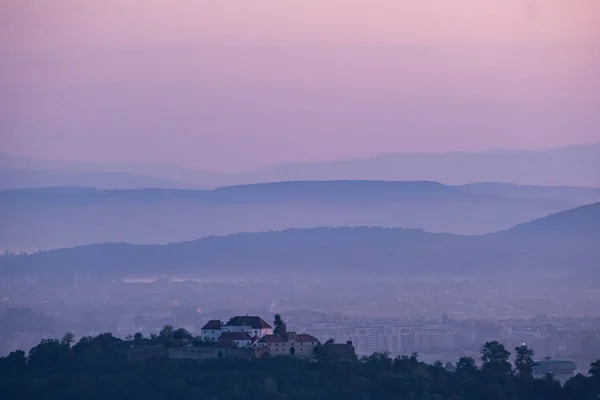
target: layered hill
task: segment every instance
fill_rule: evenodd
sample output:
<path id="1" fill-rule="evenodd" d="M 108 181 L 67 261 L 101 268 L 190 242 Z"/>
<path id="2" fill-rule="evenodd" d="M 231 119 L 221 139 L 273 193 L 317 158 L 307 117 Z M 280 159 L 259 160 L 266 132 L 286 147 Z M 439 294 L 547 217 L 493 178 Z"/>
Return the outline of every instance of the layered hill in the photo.
<path id="1" fill-rule="evenodd" d="M 313 163 L 289 163 L 246 173 L 231 177 L 233 183 L 242 183 L 289 180 L 309 180 L 313 179 L 330 180 L 346 179 L 351 180 L 361 179 L 398 180 L 434 180 L 449 184 L 466 184 L 472 182 L 510 182 L 525 185 L 539 185 L 562 186 L 566 185 L 600 187 L 600 143 L 581 145 L 550 149 L 530 150 L 497 150 L 477 152 L 429 153 L 398 153 L 384 154 L 369 158 Z"/>
<path id="2" fill-rule="evenodd" d="M 211 276 L 279 277 L 294 276 L 366 276 L 376 274 L 383 276 L 496 276 L 505 279 L 533 279 L 537 277 L 583 275 L 596 272 L 600 257 L 600 202 L 556 214 L 497 233 L 479 236 L 429 233 L 421 230 L 361 227 L 357 228 L 330 228 L 296 229 L 274 232 L 238 234 L 220 237 L 213 236 L 193 241 L 163 245 L 139 245 L 108 243 L 55 250 L 26 255 L 7 255 L 0 257 L 0 273 L 5 276 L 16 276 L 28 274 L 66 278 L 76 275 L 106 277 L 174 275 L 206 277 Z"/>
<path id="3" fill-rule="evenodd" d="M 559 148 L 530 150 L 496 150 L 475 152 L 427 153 L 401 153 L 383 154 L 372 157 L 311 163 L 287 163 L 241 173 L 220 173 L 201 171 L 170 164 L 147 164 L 137 163 L 119 164 L 65 161 L 48 161 L 31 159 L 0 153 L 0 188 L 32 188 L 52 186 L 91 186 L 104 189 L 163 188 L 205 188 L 279 181 L 345 180 L 438 181 L 455 185 L 476 182 L 510 182 L 524 185 L 577 186 L 600 187 L 600 143 Z"/>
<path id="4" fill-rule="evenodd" d="M 293 228 L 377 226 L 422 229 L 430 232 L 468 234 L 480 234 L 507 229 L 514 225 L 574 207 L 579 203 L 559 197 L 534 198 L 482 193 L 432 182 L 340 181 L 308 181 L 304 182 L 285 182 L 226 187 L 213 190 L 180 190 L 158 189 L 123 190 L 101 190 L 90 188 L 50 188 L 3 190 L 0 194 L 0 250 L 30 251 L 104 242 L 125 242 L 137 244 L 161 244 L 184 241 L 212 235 L 225 235 L 242 232 L 278 231 Z M 600 201 L 600 190 L 596 199 Z"/>

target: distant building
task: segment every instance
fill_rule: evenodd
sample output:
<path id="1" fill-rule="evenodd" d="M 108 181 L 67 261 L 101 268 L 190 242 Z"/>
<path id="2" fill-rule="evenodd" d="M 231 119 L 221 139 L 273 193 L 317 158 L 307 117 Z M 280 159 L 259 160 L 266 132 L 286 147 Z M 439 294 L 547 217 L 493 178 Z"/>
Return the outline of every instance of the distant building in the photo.
<path id="1" fill-rule="evenodd" d="M 248 347 L 259 339 L 257 336 L 251 337 L 248 333 L 244 332 L 222 332 L 218 339 L 219 346 L 230 347 Z"/>
<path id="2" fill-rule="evenodd" d="M 258 359 L 268 351 L 253 347 L 237 348 L 223 347 L 216 345 L 214 346 L 204 347 L 194 347 L 172 348 L 168 349 L 168 359 L 191 360 L 200 360 L 229 358 L 250 359 Z"/>
<path id="3" fill-rule="evenodd" d="M 234 316 L 227 323 L 217 320 L 209 320 L 201 329 L 201 338 L 205 341 L 217 342 L 222 334 L 228 332 L 247 333 L 251 338 L 255 337 L 259 339 L 266 335 L 273 334 L 273 327 L 258 316 Z"/>
<path id="4" fill-rule="evenodd" d="M 326 343 L 319 348 L 319 355 L 328 358 L 332 358 L 340 360 L 356 360 L 356 355 L 354 347 L 351 341 L 346 342 L 348 343 Z"/>
<path id="5" fill-rule="evenodd" d="M 201 329 L 201 336 L 202 340 L 206 341 L 215 342 L 217 341 L 222 332 L 222 322 L 219 320 L 209 320 Z"/>
<path id="6" fill-rule="evenodd" d="M 264 336 L 254 344 L 255 347 L 268 349 L 271 356 L 279 356 L 284 355 L 302 357 L 315 357 L 315 349 L 320 343 L 317 338 L 309 334 L 297 334 L 293 332 L 289 332 L 284 335 L 277 335 L 269 334 Z"/>
<path id="7" fill-rule="evenodd" d="M 552 359 L 548 357 L 546 359 L 534 362 L 533 371 L 533 376 L 536 378 L 542 378 L 549 374 L 562 383 L 564 383 L 573 376 L 577 368 L 575 363 L 571 360 L 566 360 Z"/>

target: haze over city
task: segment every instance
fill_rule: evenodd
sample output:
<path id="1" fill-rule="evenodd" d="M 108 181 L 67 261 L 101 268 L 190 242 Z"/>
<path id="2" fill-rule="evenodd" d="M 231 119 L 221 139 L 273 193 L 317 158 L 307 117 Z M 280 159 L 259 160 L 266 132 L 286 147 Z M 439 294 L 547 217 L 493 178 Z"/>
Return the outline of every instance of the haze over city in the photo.
<path id="1" fill-rule="evenodd" d="M 0 2 L 0 397 L 10 399 L 257 399 L 550 400 L 593 400 L 600 394 L 600 36 L 600 3 L 596 0 L 48 0 L 4 0 Z"/>

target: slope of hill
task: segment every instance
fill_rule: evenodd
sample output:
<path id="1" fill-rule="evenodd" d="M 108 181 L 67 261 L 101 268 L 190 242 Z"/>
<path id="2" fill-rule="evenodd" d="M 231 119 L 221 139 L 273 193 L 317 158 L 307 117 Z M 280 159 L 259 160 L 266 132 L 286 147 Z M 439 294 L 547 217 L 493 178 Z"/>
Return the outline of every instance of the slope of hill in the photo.
<path id="1" fill-rule="evenodd" d="M 332 182 L 284 182 L 220 188 L 213 191 L 148 189 L 138 190 L 104 190 L 76 188 L 54 188 L 0 191 L 0 250 L 35 250 L 111 241 L 141 244 L 161 244 L 188 240 L 211 235 L 225 235 L 239 232 L 276 231 L 291 228 L 374 226 L 420 228 L 433 232 L 450 232 L 464 234 L 477 234 L 506 229 L 516 224 L 573 207 L 571 203 L 559 200 L 515 199 L 468 193 L 460 189 L 433 182 L 336 181 Z"/>
<path id="2" fill-rule="evenodd" d="M 551 236 L 568 238 L 575 237 L 596 238 L 600 236 L 600 202 L 599 202 L 560 212 L 529 222 L 518 225 L 507 231 L 497 233 L 496 236 L 523 237 L 529 236 L 536 237 Z"/>
<path id="3" fill-rule="evenodd" d="M 4 275 L 24 274 L 28 273 L 63 277 L 78 274 L 109 277 L 133 275 L 153 275 L 176 274 L 206 276 L 257 276 L 334 275 L 365 275 L 374 274 L 424 276 L 429 275 L 476 275 L 509 277 L 516 274 L 522 279 L 544 276 L 574 274 L 594 270 L 600 261 L 600 202 L 557 214 L 503 232 L 481 236 L 465 236 L 450 234 L 434 234 L 419 230 L 375 228 L 328 228 L 302 229 L 204 238 L 195 241 L 156 246 L 109 243 L 48 251 L 29 255 L 7 255 L 0 257 L 0 272 Z"/>
<path id="4" fill-rule="evenodd" d="M 473 194 L 490 195 L 507 198 L 538 199 L 559 200 L 573 203 L 575 205 L 584 205 L 600 201 L 600 188 L 586 187 L 558 186 L 547 186 L 519 185 L 510 183 L 488 182 L 482 182 L 457 186 L 455 187 L 465 192 Z"/>

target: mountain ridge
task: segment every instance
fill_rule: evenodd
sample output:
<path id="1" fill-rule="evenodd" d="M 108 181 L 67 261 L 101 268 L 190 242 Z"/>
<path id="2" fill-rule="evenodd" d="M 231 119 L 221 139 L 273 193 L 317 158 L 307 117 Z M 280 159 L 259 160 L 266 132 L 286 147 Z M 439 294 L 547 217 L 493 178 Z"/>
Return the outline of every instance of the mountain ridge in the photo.
<path id="1" fill-rule="evenodd" d="M 431 232 L 451 232 L 465 234 L 480 234 L 509 228 L 519 223 L 577 206 L 581 200 L 594 199 L 600 201 L 600 191 L 582 195 L 577 191 L 568 190 L 566 195 L 558 198 L 532 199 L 525 196 L 503 197 L 497 193 L 470 193 L 462 188 L 445 185 L 438 182 L 338 181 L 309 181 L 305 182 L 280 182 L 226 187 L 210 190 L 166 189 L 149 189 L 101 190 L 93 188 L 51 188 L 0 190 L 0 249 L 28 251 L 110 241 L 127 242 L 138 244 L 160 244 L 183 241 L 211 235 L 222 235 L 239 232 L 253 232 L 324 226 L 338 227 L 367 225 L 389 227 L 421 228 Z"/>
<path id="2" fill-rule="evenodd" d="M 160 245 L 135 245 L 123 243 L 103 243 L 41 252 L 29 255 L 5 255 L 0 257 L 0 274 L 9 275 L 28 273 L 63 277 L 81 273 L 114 278 L 118 276 L 152 274 L 197 274 L 203 276 L 228 275 L 281 275 L 302 271 L 313 274 L 362 274 L 369 273 L 422 275 L 427 274 L 506 274 L 512 272 L 534 276 L 538 274 L 572 274 L 594 269 L 600 259 L 600 250 L 597 245 L 600 235 L 600 202 L 551 215 L 526 224 L 528 240 L 523 240 L 522 227 L 517 226 L 510 230 L 486 235 L 471 236 L 443 233 L 430 233 L 423 230 L 375 227 L 291 229 L 277 232 L 246 233 L 224 236 L 211 236 L 190 241 Z M 577 220 L 579 229 L 560 229 L 571 219 Z"/>
<path id="3" fill-rule="evenodd" d="M 93 162 L 55 161 L 34 160 L 0 153 L 0 175 L 9 169 L 50 170 L 82 171 L 86 170 L 143 175 L 178 183 L 182 187 L 212 188 L 216 187 L 274 181 L 339 180 L 424 180 L 439 181 L 451 185 L 459 185 L 474 182 L 509 182 L 526 185 L 583 186 L 600 187 L 600 142 L 545 149 L 498 149 L 483 151 L 465 151 L 438 153 L 385 153 L 370 157 L 336 160 L 322 162 L 284 163 L 240 173 L 230 173 L 210 172 L 169 164 L 119 163 L 114 164 Z M 78 185 L 85 185 L 85 180 L 81 179 Z M 52 186 L 46 183 L 41 186 Z"/>

